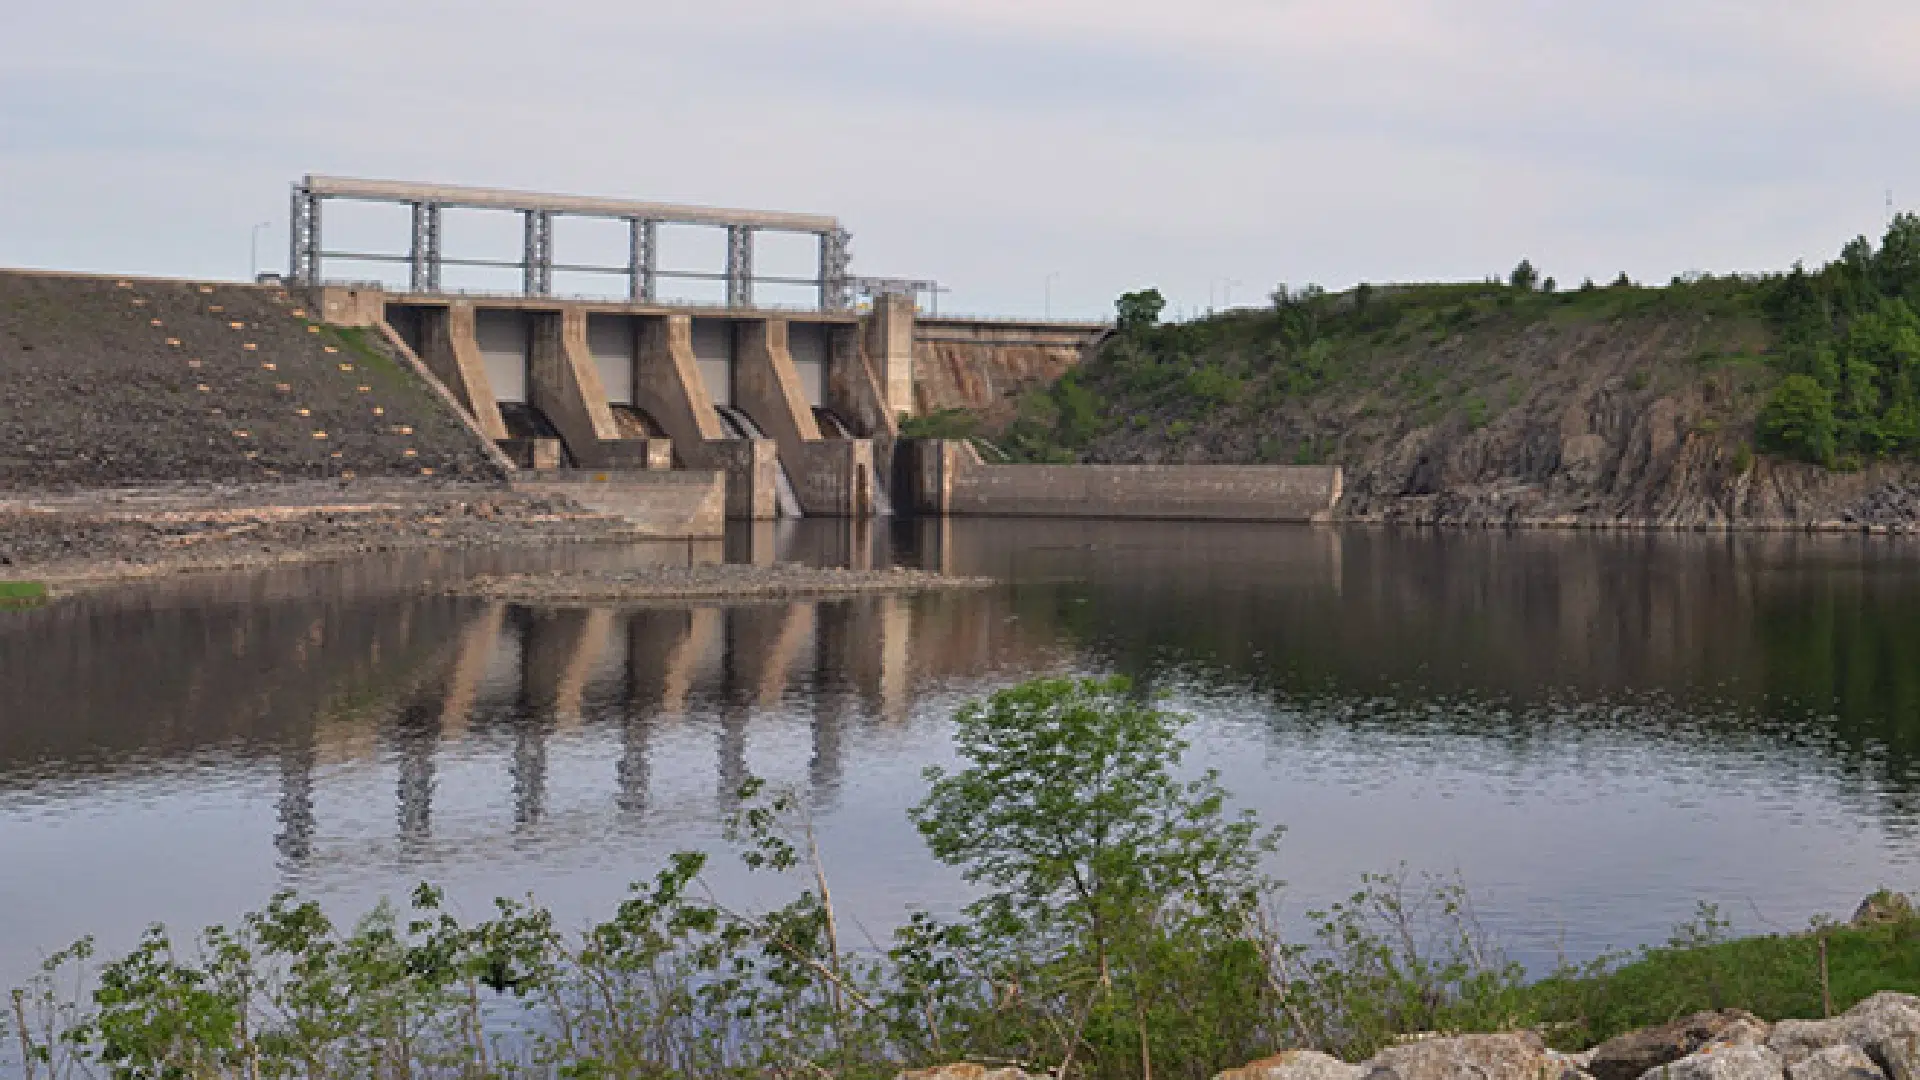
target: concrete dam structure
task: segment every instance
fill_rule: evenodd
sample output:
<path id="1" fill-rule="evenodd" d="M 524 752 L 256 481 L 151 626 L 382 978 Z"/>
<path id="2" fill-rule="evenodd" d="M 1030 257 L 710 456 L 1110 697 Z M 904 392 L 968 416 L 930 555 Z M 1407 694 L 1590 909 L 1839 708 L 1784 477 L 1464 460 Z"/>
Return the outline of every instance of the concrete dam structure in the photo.
<path id="1" fill-rule="evenodd" d="M 760 521 L 797 516 L 864 518 L 887 513 L 1154 516 L 1172 506 L 1175 516 L 1248 520 L 1319 520 L 1339 496 L 1337 472 L 1249 466 L 1232 477 L 1165 467 L 1150 476 L 1063 466 L 983 465 L 964 443 L 901 454 L 900 419 L 955 407 L 991 417 L 1087 357 L 1113 330 L 1097 323 L 922 316 L 918 298 L 939 293 L 935 282 L 852 275 L 847 231 L 832 217 L 309 175 L 293 188 L 288 277 L 244 286 L 20 271 L 0 274 L 0 369 L 9 397 L 0 421 L 0 491 L 379 476 L 425 476 L 547 489 L 673 535 L 714 535 L 720 517 Z M 327 204 L 341 199 L 404 206 L 411 224 L 403 251 L 338 250 L 325 245 Z M 518 260 L 469 258 L 446 249 L 441 218 L 446 211 L 518 214 L 525 245 Z M 554 241 L 559 216 L 624 221 L 628 258 L 619 266 L 568 262 Z M 663 224 L 725 232 L 723 267 L 664 267 L 657 236 Z M 817 272 L 804 277 L 759 274 L 755 239 L 767 232 L 799 233 L 818 244 Z M 520 289 L 470 294 L 446 288 L 446 267 L 517 269 Z M 624 295 L 573 298 L 554 294 L 554 273 L 619 275 Z M 335 277 L 328 266 L 344 262 L 406 265 L 405 285 Z M 725 303 L 701 305 L 665 297 L 662 281 L 723 282 Z M 814 302 L 801 309 L 764 306 L 756 288 L 769 283 L 809 289 Z"/>
<path id="2" fill-rule="evenodd" d="M 889 493 L 899 418 L 942 407 L 954 396 L 1007 398 L 1075 361 L 1107 332 L 1105 325 L 918 318 L 915 290 L 937 291 L 933 282 L 855 277 L 849 272 L 849 233 L 832 217 L 309 175 L 293 192 L 289 285 L 307 290 L 314 308 L 332 325 L 371 331 L 395 352 L 433 374 L 475 427 L 521 469 L 608 472 L 703 470 L 725 474 L 729 517 L 760 520 L 778 516 L 866 517 L 917 503 L 910 492 Z M 338 251 L 324 244 L 326 205 L 339 199 L 404 205 L 412 224 L 405 251 Z M 472 259 L 447 251 L 441 217 L 448 210 L 500 211 L 520 216 L 524 245 L 519 260 Z M 554 219 L 563 215 L 625 222 L 628 258 L 619 266 L 570 262 L 554 248 Z M 658 230 L 665 223 L 725 231 L 725 266 L 691 270 L 661 266 Z M 818 243 L 818 274 L 804 279 L 757 274 L 755 239 L 765 232 L 799 233 Z M 510 295 L 447 292 L 443 272 L 450 266 L 518 270 L 521 288 Z M 554 271 L 621 276 L 625 298 L 569 298 L 552 295 Z M 388 263 L 408 267 L 406 288 L 329 278 L 329 262 Z M 665 302 L 660 283 L 677 278 L 724 281 L 724 307 Z M 756 285 L 810 286 L 817 301 L 806 311 L 756 306 Z M 994 379 L 991 373 L 1008 366 L 1026 373 L 1026 379 Z M 1024 359 L 1038 340 L 1049 354 L 1047 363 Z M 915 372 L 942 375 L 922 387 Z"/>

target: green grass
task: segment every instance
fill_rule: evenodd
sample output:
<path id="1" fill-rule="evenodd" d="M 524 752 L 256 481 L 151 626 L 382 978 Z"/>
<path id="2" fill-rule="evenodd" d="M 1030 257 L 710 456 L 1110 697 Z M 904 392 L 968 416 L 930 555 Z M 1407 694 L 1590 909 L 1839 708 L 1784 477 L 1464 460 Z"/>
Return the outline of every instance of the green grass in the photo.
<path id="1" fill-rule="evenodd" d="M 1552 977 L 1526 988 L 1535 1013 L 1555 1031 L 1554 1041 L 1566 1047 L 1584 1047 L 1625 1032 L 1712 1008 L 1743 1008 L 1767 1020 L 1822 1017 L 1824 1011 L 1819 962 L 1820 937 L 1826 937 L 1832 1009 L 1836 1013 L 1883 989 L 1920 994 L 1920 918 L 1865 928 L 1838 927 L 1793 935 L 1772 935 L 1648 950 L 1631 962 L 1592 975 Z"/>
<path id="2" fill-rule="evenodd" d="M 368 329 L 359 327 L 337 327 L 321 323 L 322 336 L 349 352 L 362 367 L 376 372 L 385 377 L 404 383 L 408 381 L 407 374 L 386 354 L 368 340 Z"/>
<path id="3" fill-rule="evenodd" d="M 48 589 L 44 583 L 31 581 L 0 581 L 0 610 L 15 609 L 40 606 L 48 600 Z"/>

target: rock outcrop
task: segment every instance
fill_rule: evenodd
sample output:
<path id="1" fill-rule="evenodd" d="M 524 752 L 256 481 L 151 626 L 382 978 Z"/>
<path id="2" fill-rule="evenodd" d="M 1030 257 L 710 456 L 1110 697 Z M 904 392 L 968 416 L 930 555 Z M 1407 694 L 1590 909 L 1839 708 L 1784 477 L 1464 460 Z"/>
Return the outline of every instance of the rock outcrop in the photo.
<path id="1" fill-rule="evenodd" d="M 1734 1046 L 1713 1046 L 1645 1073 L 1645 1080 L 1782 1080 L 1783 1064 L 1779 1054 L 1764 1045 L 1738 1045 Z"/>
<path id="2" fill-rule="evenodd" d="M 1241 400 L 1204 408 L 1187 397 L 1135 388 L 1123 372 L 1089 364 L 1087 377 L 1102 395 L 1110 427 L 1085 449 L 1089 461 L 1119 463 L 1287 462 L 1340 465 L 1346 478 L 1339 514 L 1349 520 L 1416 524 L 1533 525 L 1592 527 L 1737 527 L 1920 530 L 1920 466 L 1883 463 L 1843 472 L 1755 453 L 1755 420 L 1777 373 L 1763 359 L 1766 330 L 1751 322 L 1677 312 L 1616 318 L 1496 319 L 1474 329 L 1386 344 L 1348 343 L 1340 371 L 1299 387 L 1274 387 L 1252 359 Z"/>
<path id="3" fill-rule="evenodd" d="M 1715 1012 L 1701 1012 L 1670 1023 L 1625 1034 L 1606 1041 L 1595 1048 L 1585 1070 L 1598 1080 L 1635 1080 L 1651 1069 L 1677 1061 L 1710 1046 L 1737 1046 L 1764 1043 L 1769 1033 L 1769 1025 L 1743 1010 L 1722 1010 Z"/>
<path id="4" fill-rule="evenodd" d="M 1788 1064 L 1785 1069 L 1787 1080 L 1886 1080 L 1885 1075 L 1874 1060 L 1860 1048 L 1847 1043 L 1818 1050 L 1795 1063 Z"/>
<path id="5" fill-rule="evenodd" d="M 1457 1080 L 1470 1077 L 1476 1080 L 1577 1080 L 1582 1074 L 1558 1055 L 1549 1053 L 1537 1033 L 1526 1032 L 1427 1039 L 1383 1050 L 1367 1064 L 1363 1080 Z"/>
<path id="6" fill-rule="evenodd" d="M 1308 1050 L 1290 1050 L 1217 1075 L 1216 1080 L 1360 1080 L 1366 1070 L 1361 1066 L 1349 1064 L 1327 1054 Z"/>

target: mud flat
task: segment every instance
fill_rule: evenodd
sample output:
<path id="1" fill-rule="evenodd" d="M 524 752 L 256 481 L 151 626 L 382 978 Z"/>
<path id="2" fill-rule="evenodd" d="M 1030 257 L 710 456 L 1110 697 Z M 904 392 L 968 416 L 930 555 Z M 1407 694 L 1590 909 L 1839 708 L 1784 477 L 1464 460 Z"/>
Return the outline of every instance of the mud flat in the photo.
<path id="1" fill-rule="evenodd" d="M 129 489 L 0 498 L 0 578 L 44 583 L 55 592 L 182 573 L 241 569 L 322 561 L 411 549 L 647 540 L 624 520 L 586 511 L 565 499 L 483 485 L 415 481 L 313 482 Z"/>
<path id="2" fill-rule="evenodd" d="M 449 587 L 450 593 L 529 604 L 614 603 L 695 600 L 776 600 L 922 592 L 931 590 L 983 588 L 995 584 L 991 578 L 949 576 L 905 567 L 864 571 L 781 563 L 768 565 L 721 564 L 651 567 L 628 570 L 479 576 Z"/>

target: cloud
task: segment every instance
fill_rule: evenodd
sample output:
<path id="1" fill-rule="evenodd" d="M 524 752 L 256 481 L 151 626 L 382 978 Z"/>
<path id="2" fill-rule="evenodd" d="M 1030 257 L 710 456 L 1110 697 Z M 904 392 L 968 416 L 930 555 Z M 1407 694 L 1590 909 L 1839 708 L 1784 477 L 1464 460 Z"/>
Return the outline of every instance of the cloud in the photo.
<path id="1" fill-rule="evenodd" d="M 1783 0 L 1628 0 L 1597 7 L 1508 0 L 1193 0 L 1177 5 L 1106 0 L 728 0 L 387 2 L 340 0 L 325 12 L 231 0 L 179 5 L 111 0 L 92 5 L 32 5 L 12 19 L 0 69 L 0 261 L 109 270 L 237 275 L 255 221 L 284 218 L 285 183 L 308 171 L 428 179 L 838 213 L 854 230 L 861 269 L 947 278 L 968 309 L 1034 311 L 1053 271 L 1055 308 L 1097 314 L 1121 288 L 1157 281 L 1191 306 L 1225 278 L 1249 297 L 1280 282 L 1487 276 L 1527 255 L 1566 282 L 1620 271 L 1655 280 L 1691 268 L 1761 268 L 1823 258 L 1854 232 L 1878 228 L 1883 188 L 1920 190 L 1920 153 L 1897 136 L 1920 120 L 1911 50 L 1920 43 L 1920 14 L 1893 0 L 1806 5 Z"/>

